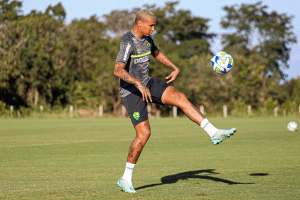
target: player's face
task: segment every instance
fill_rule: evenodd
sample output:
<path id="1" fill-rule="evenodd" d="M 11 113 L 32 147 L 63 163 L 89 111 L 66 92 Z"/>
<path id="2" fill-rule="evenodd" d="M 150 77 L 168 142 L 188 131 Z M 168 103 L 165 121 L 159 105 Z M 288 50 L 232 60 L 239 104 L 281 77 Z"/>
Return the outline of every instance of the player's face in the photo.
<path id="1" fill-rule="evenodd" d="M 154 29 L 154 27 L 156 24 L 156 19 L 151 17 L 147 20 L 147 21 L 142 23 L 142 27 L 143 35 L 147 37 L 148 36 L 149 36 L 153 33 Z"/>

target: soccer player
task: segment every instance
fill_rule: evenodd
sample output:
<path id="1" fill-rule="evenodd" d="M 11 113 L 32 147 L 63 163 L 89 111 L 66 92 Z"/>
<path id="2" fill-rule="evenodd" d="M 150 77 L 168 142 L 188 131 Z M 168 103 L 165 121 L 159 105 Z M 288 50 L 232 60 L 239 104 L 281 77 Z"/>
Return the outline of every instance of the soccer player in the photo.
<path id="1" fill-rule="evenodd" d="M 169 60 L 158 48 L 155 44 L 152 35 L 156 22 L 156 17 L 151 11 L 143 9 L 137 13 L 134 26 L 132 30 L 124 35 L 120 45 L 120 50 L 117 56 L 114 69 L 114 75 L 119 78 L 119 91 L 122 101 L 125 106 L 136 131 L 136 136 L 130 146 L 125 169 L 123 177 L 118 180 L 117 185 L 122 188 L 125 192 L 132 193 L 136 192 L 132 184 L 132 174 L 136 163 L 146 143 L 150 136 L 150 126 L 148 118 L 147 103 L 151 102 L 163 105 L 165 104 L 177 106 L 186 114 L 189 119 L 202 127 L 208 134 L 211 138 L 212 143 L 216 145 L 232 135 L 236 132 L 235 128 L 226 130 L 222 129 L 218 129 L 212 125 L 204 115 L 189 101 L 185 95 L 177 90 L 169 84 L 176 79 L 181 70 Z M 166 66 L 174 70 L 170 75 L 166 77 L 167 82 L 155 78 L 149 77 L 149 65 L 150 55 Z"/>

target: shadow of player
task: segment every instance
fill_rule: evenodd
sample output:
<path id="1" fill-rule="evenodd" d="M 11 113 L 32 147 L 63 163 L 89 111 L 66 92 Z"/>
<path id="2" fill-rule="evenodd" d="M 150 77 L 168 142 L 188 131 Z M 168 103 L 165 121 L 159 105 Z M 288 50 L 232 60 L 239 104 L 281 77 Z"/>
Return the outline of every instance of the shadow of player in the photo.
<path id="1" fill-rule="evenodd" d="M 213 171 L 216 171 L 213 169 L 207 169 L 205 170 L 201 170 L 191 171 L 175 174 L 167 176 L 161 178 L 161 183 L 154 184 L 142 186 L 134 189 L 137 190 L 146 188 L 168 184 L 173 184 L 179 181 L 180 180 L 186 180 L 191 178 L 196 179 L 200 179 L 209 180 L 217 182 L 225 183 L 230 185 L 243 184 L 255 184 L 253 183 L 242 183 L 229 180 L 211 176 L 212 175 L 220 174 Z"/>

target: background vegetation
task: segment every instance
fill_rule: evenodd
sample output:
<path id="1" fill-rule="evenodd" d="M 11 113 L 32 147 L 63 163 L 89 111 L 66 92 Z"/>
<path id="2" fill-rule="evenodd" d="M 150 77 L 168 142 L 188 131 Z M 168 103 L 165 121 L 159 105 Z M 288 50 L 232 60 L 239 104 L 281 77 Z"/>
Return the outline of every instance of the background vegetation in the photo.
<path id="1" fill-rule="evenodd" d="M 15 116 L 25 116 L 37 114 L 43 105 L 43 113 L 59 113 L 68 112 L 69 105 L 73 105 L 76 110 L 81 109 L 88 112 L 95 113 L 99 105 L 103 105 L 105 114 L 116 115 L 120 113 L 122 103 L 118 91 L 118 79 L 113 76 L 114 61 L 119 50 L 119 43 L 123 35 L 132 28 L 135 15 L 140 8 L 133 8 L 129 10 L 115 10 L 106 15 L 101 16 L 102 21 L 95 15 L 87 19 L 74 20 L 69 24 L 65 23 L 66 12 L 60 3 L 55 6 L 50 6 L 43 12 L 32 11 L 27 15 L 22 15 L 22 2 L 15 0 L 0 0 L 0 107 L 1 111 L 0 116 L 10 116 L 10 106 L 14 107 Z M 245 106 L 251 105 L 254 113 L 267 115 L 276 107 L 280 108 L 279 114 L 285 110 L 289 113 L 297 113 L 300 105 L 300 78 L 286 81 L 282 69 L 287 67 L 292 44 L 296 42 L 291 23 L 292 16 L 274 11 L 269 12 L 266 5 L 261 2 L 254 4 L 243 4 L 224 7 L 226 14 L 220 22 L 224 30 L 228 30 L 227 34 L 222 35 L 222 43 L 224 50 L 230 53 L 234 59 L 234 68 L 228 75 L 219 75 L 210 68 L 210 59 L 212 55 L 210 48 L 210 42 L 216 38 L 218 34 L 209 32 L 209 19 L 193 16 L 189 10 L 176 9 L 177 2 L 170 2 L 159 8 L 155 5 L 144 5 L 157 16 L 158 22 L 153 36 L 159 48 L 175 63 L 181 68 L 181 74 L 173 85 L 179 90 L 185 93 L 190 100 L 198 107 L 202 104 L 209 115 L 218 115 L 222 110 L 223 105 L 227 105 L 231 115 L 242 115 L 245 111 Z M 171 70 L 152 59 L 150 67 L 150 75 L 164 80 Z M 162 110 L 162 115 L 168 115 L 170 108 L 166 106 Z M 153 113 L 160 109 L 152 105 Z"/>

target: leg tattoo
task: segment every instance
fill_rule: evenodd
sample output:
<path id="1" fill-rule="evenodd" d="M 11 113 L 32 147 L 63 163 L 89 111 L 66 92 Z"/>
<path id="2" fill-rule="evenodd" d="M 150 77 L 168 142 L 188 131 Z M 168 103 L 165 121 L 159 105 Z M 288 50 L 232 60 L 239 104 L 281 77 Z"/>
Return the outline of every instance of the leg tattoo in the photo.
<path id="1" fill-rule="evenodd" d="M 137 161 L 146 143 L 150 136 L 150 125 L 148 120 L 145 121 L 139 124 L 135 127 L 136 131 L 136 137 L 132 143 L 129 149 L 128 157 L 127 158 L 127 162 L 131 163 L 136 164 Z"/>
<path id="2" fill-rule="evenodd" d="M 132 143 L 129 149 L 129 152 L 127 161 L 129 161 L 131 163 L 135 164 L 137 161 L 144 146 L 141 142 L 136 142 L 136 140 L 135 142 L 136 138 Z"/>

